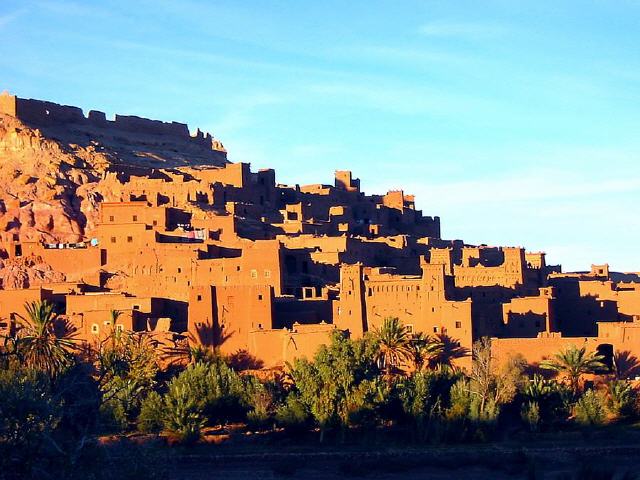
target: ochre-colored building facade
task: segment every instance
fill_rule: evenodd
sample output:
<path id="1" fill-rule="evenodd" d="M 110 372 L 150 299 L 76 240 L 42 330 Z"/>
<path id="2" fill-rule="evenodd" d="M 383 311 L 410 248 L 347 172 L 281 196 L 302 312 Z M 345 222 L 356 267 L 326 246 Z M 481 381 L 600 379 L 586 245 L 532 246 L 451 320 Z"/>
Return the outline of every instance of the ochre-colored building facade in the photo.
<path id="1" fill-rule="evenodd" d="M 253 172 L 247 163 L 230 163 L 221 144 L 207 133 L 190 134 L 186 125 L 119 116 L 112 120 L 93 110 L 86 118 L 80 109 L 1 94 L 0 122 L 13 118 L 47 136 L 50 129 L 63 128 L 70 135 L 91 134 L 108 144 L 122 138 L 139 149 L 171 148 L 173 157 L 161 150 L 172 167 L 111 163 L 92 181 L 97 194 L 77 232 L 78 242 L 57 240 L 55 229 L 44 238 L 28 239 L 7 220 L 0 247 L 4 271 L 15 274 L 0 288 L 0 331 L 15 330 L 17 316 L 24 316 L 24 302 L 50 300 L 84 341 L 98 341 L 112 329 L 111 311 L 119 311 L 119 328 L 184 336 L 228 354 L 247 352 L 267 367 L 281 365 L 299 356 L 311 356 L 336 328 L 356 339 L 381 326 L 386 317 L 398 317 L 411 331 L 444 337 L 468 350 L 479 337 L 491 336 L 497 356 L 520 353 L 534 364 L 569 344 L 586 345 L 591 349 L 629 351 L 640 355 L 640 275 L 610 272 L 607 265 L 593 266 L 590 272 L 562 273 L 559 267 L 546 265 L 544 254 L 517 247 L 478 246 L 441 238 L 439 216 L 425 216 L 415 206 L 415 197 L 399 190 L 380 195 L 366 195 L 350 171 L 336 171 L 333 185 L 280 185 L 272 169 Z M 175 145 L 196 157 L 176 164 Z"/>

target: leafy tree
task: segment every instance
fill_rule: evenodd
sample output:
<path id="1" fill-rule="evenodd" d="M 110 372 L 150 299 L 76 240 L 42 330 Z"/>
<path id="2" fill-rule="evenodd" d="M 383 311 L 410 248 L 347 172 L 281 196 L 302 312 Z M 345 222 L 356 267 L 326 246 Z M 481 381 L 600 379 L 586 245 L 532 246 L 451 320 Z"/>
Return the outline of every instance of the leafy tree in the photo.
<path id="1" fill-rule="evenodd" d="M 411 357 L 410 345 L 411 339 L 409 329 L 403 325 L 397 317 L 387 317 L 380 328 L 375 328 L 373 332 L 373 337 L 377 343 L 379 350 L 376 359 L 380 368 L 388 374 L 397 368 Z"/>
<path id="2" fill-rule="evenodd" d="M 451 387 L 460 377 L 449 370 L 443 369 L 436 371 L 417 371 L 410 377 L 399 382 L 397 386 L 398 395 L 405 415 L 414 425 L 418 438 L 423 440 L 427 438 L 429 428 L 433 420 L 440 421 L 443 412 L 449 403 Z"/>
<path id="3" fill-rule="evenodd" d="M 524 360 L 520 357 L 509 357 L 501 367 L 495 367 L 491 347 L 491 339 L 484 337 L 474 343 L 473 348 L 473 357 L 471 379 L 471 388 L 474 395 L 478 400 L 478 407 L 481 413 L 488 404 L 499 405 L 508 403 L 513 399 L 524 380 L 523 374 Z"/>
<path id="4" fill-rule="evenodd" d="M 563 375 L 568 379 L 571 390 L 576 397 L 580 390 L 580 379 L 583 374 L 592 373 L 605 369 L 606 365 L 603 363 L 604 357 L 594 352 L 587 353 L 586 347 L 579 348 L 573 344 L 572 346 L 554 355 L 552 359 L 545 360 L 540 363 L 540 368 L 551 370 Z"/>
<path id="5" fill-rule="evenodd" d="M 73 364 L 73 353 L 76 349 L 76 344 L 73 334 L 66 324 L 61 326 L 65 328 L 56 330 L 58 317 L 54 310 L 53 304 L 45 300 L 25 303 L 25 309 L 27 313 L 27 318 L 18 315 L 20 326 L 17 341 L 17 353 L 24 364 L 47 373 L 50 377 L 54 377 L 68 367 Z"/>
<path id="6" fill-rule="evenodd" d="M 375 361 L 375 345 L 366 340 L 351 341 L 340 332 L 335 331 L 330 344 L 321 347 L 315 355 L 313 362 L 301 358 L 294 362 L 291 372 L 295 385 L 295 391 L 303 405 L 308 409 L 320 428 L 320 442 L 324 440 L 326 430 L 332 426 L 340 425 L 345 429 L 354 418 L 354 412 L 367 407 L 366 403 L 373 401 L 378 396 L 370 392 L 378 390 L 379 385 L 374 384 L 379 371 Z"/>

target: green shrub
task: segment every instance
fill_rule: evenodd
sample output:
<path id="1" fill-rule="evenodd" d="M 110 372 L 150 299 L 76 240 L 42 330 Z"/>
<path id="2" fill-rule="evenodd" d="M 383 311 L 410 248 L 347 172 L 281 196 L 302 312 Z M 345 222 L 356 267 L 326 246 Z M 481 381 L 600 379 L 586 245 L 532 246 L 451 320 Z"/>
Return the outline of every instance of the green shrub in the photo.
<path id="1" fill-rule="evenodd" d="M 103 432 L 116 433 L 127 431 L 129 424 L 126 411 L 121 402 L 113 401 L 109 401 L 102 404 L 99 409 L 99 418 L 100 428 Z"/>
<path id="2" fill-rule="evenodd" d="M 273 393 L 256 379 L 251 376 L 245 379 L 248 400 L 251 410 L 248 412 L 246 417 L 249 428 L 256 429 L 262 429 L 272 423 L 272 416 L 274 409 L 274 398 Z"/>
<path id="3" fill-rule="evenodd" d="M 100 408 L 100 418 L 102 427 L 112 431 L 124 431 L 134 424 L 139 412 L 142 401 L 154 387 L 158 369 L 155 359 L 156 354 L 153 346 L 146 337 L 130 332 L 122 332 L 114 329 L 108 339 L 102 344 L 97 352 L 96 370 L 103 403 Z M 117 311 L 112 311 L 112 320 L 115 324 L 119 315 Z"/>
<path id="4" fill-rule="evenodd" d="M 0 371 L 0 441 L 14 447 L 26 446 L 36 441 L 44 434 L 50 433 L 56 426 L 59 419 L 59 406 L 52 397 L 49 382 L 46 376 L 34 370 L 12 369 L 14 368 Z"/>
<path id="5" fill-rule="evenodd" d="M 426 440 L 431 434 L 432 427 L 437 425 L 442 417 L 443 406 L 449 402 L 451 386 L 454 378 L 445 371 L 433 372 L 422 371 L 416 373 L 405 381 L 398 384 L 398 393 L 405 416 L 413 425 L 417 437 L 421 440 Z M 460 411 L 465 415 L 468 409 L 464 405 Z M 452 412 L 452 416 L 458 416 L 455 408 Z"/>
<path id="6" fill-rule="evenodd" d="M 278 425 L 293 433 L 302 431 L 307 429 L 309 425 L 310 414 L 306 407 L 297 394 L 293 393 L 287 397 L 286 402 L 276 409 L 275 418 L 277 425 Z"/>
<path id="7" fill-rule="evenodd" d="M 608 412 L 617 417 L 629 417 L 635 415 L 635 408 L 637 400 L 637 396 L 636 392 L 628 381 L 620 380 L 611 381 L 607 386 L 607 398 L 606 405 Z"/>
<path id="8" fill-rule="evenodd" d="M 604 423 L 605 415 L 605 410 L 602 397 L 596 391 L 591 389 L 586 391 L 575 404 L 574 409 L 575 418 L 578 423 L 582 425 L 589 426 L 601 425 Z"/>
<path id="9" fill-rule="evenodd" d="M 50 382 L 46 374 L 32 370 L 23 369 L 18 366 L 0 370 L 0 477 L 5 472 L 17 471 L 28 472 L 38 460 L 43 449 L 46 438 L 53 434 L 60 422 L 62 405 L 52 397 Z"/>
<path id="10" fill-rule="evenodd" d="M 220 359 L 216 359 L 208 363 L 198 363 L 191 365 L 171 381 L 169 386 L 179 387 L 190 395 L 194 404 L 209 422 L 221 421 L 242 418 L 250 406 L 249 398 L 253 390 L 250 385 Z"/>
<path id="11" fill-rule="evenodd" d="M 532 432 L 538 431 L 541 420 L 539 403 L 536 401 L 528 401 L 523 403 L 521 409 L 521 417 L 522 419 Z"/>
<path id="12" fill-rule="evenodd" d="M 561 383 L 543 378 L 540 374 L 535 374 L 525 385 L 522 390 L 522 394 L 525 400 L 525 404 L 535 402 L 538 407 L 538 415 L 539 419 L 538 424 L 540 428 L 549 426 L 566 420 L 572 407 L 572 401 L 573 395 L 571 390 L 565 385 Z"/>
<path id="13" fill-rule="evenodd" d="M 172 382 L 169 386 L 169 390 L 165 396 L 164 401 L 165 405 L 164 424 L 166 429 L 175 435 L 183 443 L 192 443 L 198 440 L 201 435 L 201 429 L 206 425 L 206 419 L 203 414 L 202 405 L 197 397 L 183 384 Z"/>
<path id="14" fill-rule="evenodd" d="M 156 392 L 152 392 L 143 400 L 138 419 L 138 430 L 145 433 L 156 433 L 161 431 L 164 425 L 165 405 L 161 396 Z"/>

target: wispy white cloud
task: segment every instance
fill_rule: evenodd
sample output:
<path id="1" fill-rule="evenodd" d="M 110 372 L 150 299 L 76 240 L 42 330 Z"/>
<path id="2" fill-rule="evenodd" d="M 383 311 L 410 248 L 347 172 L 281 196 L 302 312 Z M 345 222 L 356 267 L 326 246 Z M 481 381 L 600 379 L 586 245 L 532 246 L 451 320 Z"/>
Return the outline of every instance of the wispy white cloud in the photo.
<path id="1" fill-rule="evenodd" d="M 505 25 L 484 23 L 469 23 L 441 21 L 433 21 L 422 25 L 419 29 L 420 34 L 430 37 L 455 37 L 470 40 L 481 40 L 502 37 L 509 33 L 509 29 Z"/>

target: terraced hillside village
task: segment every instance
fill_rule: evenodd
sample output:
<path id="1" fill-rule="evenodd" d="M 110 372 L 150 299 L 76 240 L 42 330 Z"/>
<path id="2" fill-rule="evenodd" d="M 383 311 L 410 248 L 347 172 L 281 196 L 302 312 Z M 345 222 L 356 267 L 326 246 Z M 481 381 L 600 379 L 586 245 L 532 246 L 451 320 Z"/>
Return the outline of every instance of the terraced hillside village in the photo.
<path id="1" fill-rule="evenodd" d="M 570 345 L 584 346 L 611 359 L 615 351 L 640 352 L 640 275 L 609 271 L 608 265 L 592 265 L 590 271 L 566 273 L 545 263 L 545 254 L 514 246 L 469 245 L 462 240 L 441 238 L 439 217 L 416 211 L 414 197 L 402 190 L 367 195 L 350 171 L 336 171 L 333 185 L 281 185 L 272 169 L 253 172 L 248 164 L 229 162 L 223 144 L 206 132 L 191 133 L 186 125 L 118 115 L 109 121 L 103 113 L 37 100 L 23 99 L 4 92 L 0 97 L 0 326 L 5 333 L 15 330 L 15 316 L 24 314 L 25 302 L 49 300 L 84 342 L 97 343 L 115 328 L 108 320 L 109 311 L 120 311 L 119 328 L 149 334 L 162 346 L 186 341 L 218 349 L 227 355 L 245 351 L 266 368 L 278 368 L 296 358 L 311 357 L 336 329 L 356 339 L 381 326 L 385 318 L 398 318 L 411 332 L 435 335 L 469 350 L 480 337 L 493 337 L 492 348 L 498 359 L 517 351 L 533 364 Z M 463 366 L 470 364 L 468 356 L 457 361 Z"/>

